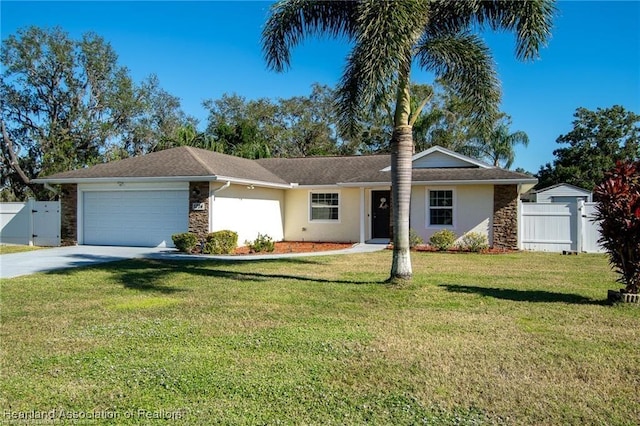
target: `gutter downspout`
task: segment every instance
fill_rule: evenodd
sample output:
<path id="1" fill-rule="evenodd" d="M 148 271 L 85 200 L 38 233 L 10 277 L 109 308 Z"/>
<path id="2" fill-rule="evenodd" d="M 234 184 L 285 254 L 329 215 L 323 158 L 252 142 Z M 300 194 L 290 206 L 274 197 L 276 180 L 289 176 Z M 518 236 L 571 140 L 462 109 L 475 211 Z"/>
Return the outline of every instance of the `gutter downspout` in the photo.
<path id="1" fill-rule="evenodd" d="M 217 189 L 213 191 L 212 192 L 214 198 L 214 200 L 217 194 L 218 193 L 230 187 L 231 183 L 231 181 L 227 181 L 224 185 Z"/>
<path id="2" fill-rule="evenodd" d="M 44 188 L 54 193 L 56 196 L 59 195 L 59 191 L 55 188 L 51 186 L 48 182 L 45 182 L 44 184 Z"/>

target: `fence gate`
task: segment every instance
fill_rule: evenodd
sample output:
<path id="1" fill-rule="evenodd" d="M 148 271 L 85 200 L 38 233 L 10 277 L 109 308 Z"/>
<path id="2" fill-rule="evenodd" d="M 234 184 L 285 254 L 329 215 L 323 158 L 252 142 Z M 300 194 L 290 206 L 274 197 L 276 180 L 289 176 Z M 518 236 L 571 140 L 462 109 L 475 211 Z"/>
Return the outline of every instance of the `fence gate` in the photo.
<path id="1" fill-rule="evenodd" d="M 50 202 L 42 201 L 36 201 L 32 203 L 33 231 L 33 245 L 38 246 L 58 246 L 60 243 L 60 201 L 54 201 Z"/>
<path id="2" fill-rule="evenodd" d="M 603 249 L 596 243 L 600 236 L 598 224 L 592 221 L 596 203 L 586 203 L 579 201 L 575 203 L 520 203 L 520 247 L 524 250 L 558 252 L 565 251 L 588 252 L 603 252 Z"/>

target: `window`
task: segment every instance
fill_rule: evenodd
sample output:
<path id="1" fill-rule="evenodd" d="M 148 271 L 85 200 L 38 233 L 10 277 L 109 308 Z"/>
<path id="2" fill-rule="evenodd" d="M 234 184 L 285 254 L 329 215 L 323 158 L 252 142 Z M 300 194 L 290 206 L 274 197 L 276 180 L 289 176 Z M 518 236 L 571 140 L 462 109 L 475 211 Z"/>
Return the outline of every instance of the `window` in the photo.
<path id="1" fill-rule="evenodd" d="M 453 190 L 429 190 L 429 221 L 428 226 L 453 226 L 454 211 L 454 197 Z"/>
<path id="2" fill-rule="evenodd" d="M 310 193 L 310 221 L 339 221 L 339 193 L 335 192 L 330 193 Z"/>

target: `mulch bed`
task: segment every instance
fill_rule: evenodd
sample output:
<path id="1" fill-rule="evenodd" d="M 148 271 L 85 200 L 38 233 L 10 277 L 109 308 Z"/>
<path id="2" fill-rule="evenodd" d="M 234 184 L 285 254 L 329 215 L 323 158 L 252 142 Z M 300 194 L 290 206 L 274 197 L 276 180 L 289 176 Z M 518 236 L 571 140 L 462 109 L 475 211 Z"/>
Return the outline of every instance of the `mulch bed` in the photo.
<path id="1" fill-rule="evenodd" d="M 411 249 L 411 251 L 416 252 L 444 253 L 456 253 L 460 254 L 465 253 L 472 253 L 467 250 L 462 250 L 458 248 L 452 248 L 445 251 L 441 251 L 429 245 L 419 245 Z M 485 254 L 504 254 L 517 252 L 518 250 L 507 249 L 489 248 L 481 251 L 478 253 Z M 391 250 L 393 249 L 393 245 L 387 245 L 387 249 Z"/>
<path id="2" fill-rule="evenodd" d="M 268 253 L 271 254 L 302 253 L 323 251 L 338 250 L 349 248 L 353 246 L 353 243 L 337 243 L 315 242 L 275 242 L 275 251 Z M 240 255 L 255 254 L 250 252 L 249 247 L 240 247 L 235 250 L 235 255 Z"/>

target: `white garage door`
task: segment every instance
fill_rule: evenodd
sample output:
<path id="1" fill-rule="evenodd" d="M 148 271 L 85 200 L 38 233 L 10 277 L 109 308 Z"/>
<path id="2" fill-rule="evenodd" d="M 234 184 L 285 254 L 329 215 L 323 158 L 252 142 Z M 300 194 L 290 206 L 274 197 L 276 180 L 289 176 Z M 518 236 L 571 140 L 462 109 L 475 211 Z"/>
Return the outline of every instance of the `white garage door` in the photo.
<path id="1" fill-rule="evenodd" d="M 183 190 L 153 191 L 89 191 L 83 192 L 83 243 L 89 245 L 113 245 L 159 247 L 173 247 L 171 235 L 175 233 L 186 232 L 188 228 L 188 191 Z"/>

